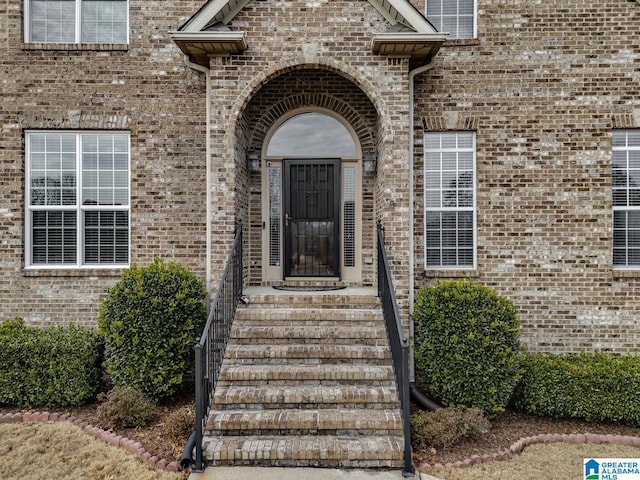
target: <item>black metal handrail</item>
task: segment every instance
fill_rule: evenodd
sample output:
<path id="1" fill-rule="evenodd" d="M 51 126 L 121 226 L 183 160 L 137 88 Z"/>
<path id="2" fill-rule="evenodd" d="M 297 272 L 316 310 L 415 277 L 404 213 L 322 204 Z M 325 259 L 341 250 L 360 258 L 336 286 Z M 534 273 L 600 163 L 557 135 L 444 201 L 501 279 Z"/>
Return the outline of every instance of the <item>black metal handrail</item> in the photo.
<path id="1" fill-rule="evenodd" d="M 233 320 L 239 300 L 242 295 L 242 276 L 243 272 L 242 255 L 243 234 L 242 229 L 242 223 L 238 222 L 236 229 L 234 242 L 228 259 L 202 335 L 195 348 L 195 377 L 196 429 L 194 433 L 195 441 L 195 472 L 201 472 L 204 467 L 202 444 L 204 430 L 223 359 Z"/>
<path id="2" fill-rule="evenodd" d="M 412 460 L 410 421 L 410 410 L 409 401 L 410 397 L 409 384 L 409 342 L 403 331 L 400 320 L 395 292 L 384 244 L 384 229 L 379 221 L 377 227 L 377 247 L 378 295 L 381 301 L 387 335 L 390 346 L 403 423 L 404 437 L 404 465 L 402 473 L 404 477 L 413 477 L 415 473 Z"/>

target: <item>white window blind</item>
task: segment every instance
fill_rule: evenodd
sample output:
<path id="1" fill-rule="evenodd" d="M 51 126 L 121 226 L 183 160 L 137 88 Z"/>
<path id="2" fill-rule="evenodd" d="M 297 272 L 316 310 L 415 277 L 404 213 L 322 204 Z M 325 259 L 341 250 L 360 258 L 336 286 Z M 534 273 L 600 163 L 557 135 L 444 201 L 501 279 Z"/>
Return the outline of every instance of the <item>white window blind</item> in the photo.
<path id="1" fill-rule="evenodd" d="M 426 15 L 428 19 L 438 31 L 449 33 L 449 39 L 468 38 L 473 38 L 476 36 L 475 31 L 475 0 L 426 0 Z"/>
<path id="2" fill-rule="evenodd" d="M 437 132 L 425 134 L 424 160 L 425 238 L 425 264 L 427 268 L 473 268 L 475 264 L 475 134 L 471 132 Z"/>
<path id="3" fill-rule="evenodd" d="M 614 130 L 612 136 L 612 188 L 613 220 L 613 267 L 623 267 L 636 268 L 640 267 L 640 130 Z"/>
<path id="4" fill-rule="evenodd" d="M 25 20 L 26 41 L 40 43 L 85 43 L 126 44 L 128 40 L 128 0 L 26 0 L 25 14 Z"/>

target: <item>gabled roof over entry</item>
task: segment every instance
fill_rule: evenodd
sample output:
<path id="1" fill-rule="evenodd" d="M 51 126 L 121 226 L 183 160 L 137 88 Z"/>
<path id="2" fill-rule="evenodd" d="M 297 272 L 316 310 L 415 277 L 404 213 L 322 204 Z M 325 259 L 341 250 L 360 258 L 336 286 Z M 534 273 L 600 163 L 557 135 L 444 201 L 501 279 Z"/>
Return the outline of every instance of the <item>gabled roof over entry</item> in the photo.
<path id="1" fill-rule="evenodd" d="M 245 32 L 231 30 L 227 26 L 236 15 L 248 4 L 250 0 L 210 0 L 176 32 L 172 32 L 172 38 L 183 52 L 202 65 L 208 66 L 208 56 L 213 55 L 227 55 L 244 51 L 248 47 Z M 406 0 L 367 0 L 391 24 L 391 31 L 372 34 L 371 48 L 374 53 L 398 56 L 411 56 L 412 66 L 422 64 L 429 58 L 435 55 L 446 38 L 446 34 L 439 33 L 417 9 Z"/>

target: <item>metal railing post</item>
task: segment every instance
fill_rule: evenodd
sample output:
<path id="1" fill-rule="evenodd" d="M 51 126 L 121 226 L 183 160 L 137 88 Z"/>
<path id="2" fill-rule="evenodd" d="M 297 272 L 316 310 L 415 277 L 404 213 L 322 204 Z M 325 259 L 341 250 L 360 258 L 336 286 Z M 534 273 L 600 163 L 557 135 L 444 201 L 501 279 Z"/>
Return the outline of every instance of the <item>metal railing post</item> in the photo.
<path id="1" fill-rule="evenodd" d="M 384 246 L 384 229 L 380 221 L 377 225 L 378 293 L 381 301 L 386 330 L 392 357 L 398 395 L 402 417 L 404 440 L 404 465 L 402 475 L 406 477 L 413 477 L 415 473 L 412 458 L 410 422 L 409 387 L 409 343 L 403 332 L 399 316 L 397 302 L 387 256 Z"/>
<path id="2" fill-rule="evenodd" d="M 202 444 L 206 421 L 217 382 L 235 313 L 242 291 L 242 256 L 243 252 L 242 243 L 242 222 L 237 222 L 233 245 L 229 254 L 219 286 L 211 306 L 203 332 L 195 348 L 195 388 L 196 422 L 194 434 L 195 438 L 195 472 L 202 472 L 204 468 L 204 462 Z"/>

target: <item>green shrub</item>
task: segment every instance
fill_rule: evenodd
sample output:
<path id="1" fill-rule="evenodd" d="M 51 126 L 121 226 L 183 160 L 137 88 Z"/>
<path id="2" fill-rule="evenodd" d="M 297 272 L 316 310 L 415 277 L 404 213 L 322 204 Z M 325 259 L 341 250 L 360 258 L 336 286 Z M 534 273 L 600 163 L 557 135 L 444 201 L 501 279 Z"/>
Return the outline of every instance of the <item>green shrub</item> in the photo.
<path id="1" fill-rule="evenodd" d="M 440 408 L 433 412 L 426 412 L 422 411 L 411 415 L 411 432 L 413 441 L 424 447 L 445 447 L 453 444 L 466 437 L 481 433 L 486 433 L 489 429 L 489 422 L 483 415 L 481 410 L 476 408 L 469 409 L 457 407 Z"/>
<path id="2" fill-rule="evenodd" d="M 519 323 L 516 309 L 510 301 L 498 295 L 492 289 L 466 281 L 441 281 L 430 287 L 423 288 L 418 294 L 414 309 L 415 331 L 414 345 L 418 383 L 445 406 L 461 405 L 480 408 L 489 418 L 504 410 L 520 375 L 520 362 Z"/>
<path id="3" fill-rule="evenodd" d="M 135 387 L 147 397 L 156 401 L 171 396 L 181 384 L 184 376 L 193 367 L 194 347 L 206 318 L 205 291 L 202 282 L 185 268 L 173 262 L 164 263 L 156 258 L 153 263 L 146 267 L 133 266 L 124 273 L 122 279 L 110 290 L 108 296 L 101 305 L 98 324 L 99 330 L 105 337 L 107 370 L 116 388 Z"/>
<path id="4" fill-rule="evenodd" d="M 102 374 L 101 366 L 103 353 L 103 343 L 101 337 L 95 331 L 74 326 L 45 329 L 27 327 L 21 319 L 13 319 L 0 323 L 0 404 L 24 407 L 56 407 L 80 405 L 94 397 L 98 389 Z"/>
<path id="5" fill-rule="evenodd" d="M 622 423 L 640 428 L 640 403 L 637 396 L 640 391 L 640 356 L 611 356 L 601 353 L 583 353 L 574 355 L 528 354 L 523 358 L 524 373 L 514 392 L 514 406 L 517 410 L 532 414 L 561 418 L 566 417 Z"/>
<path id="6" fill-rule="evenodd" d="M 134 388 L 125 388 L 121 389 L 112 390 L 103 398 L 104 402 L 98 406 L 96 413 L 99 422 L 107 428 L 118 428 L 141 427 L 146 425 L 152 421 L 156 407 L 154 402 L 148 399 L 138 390 Z"/>

